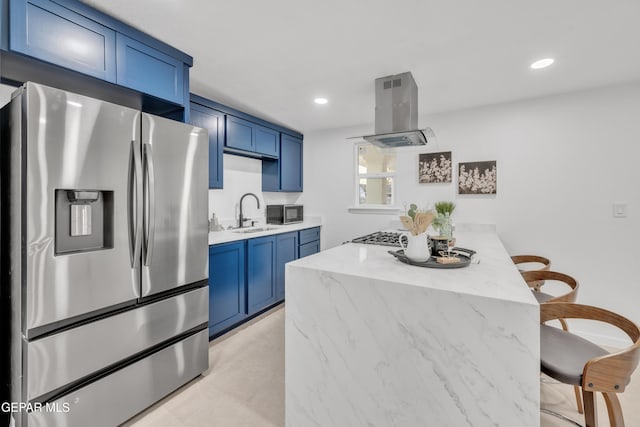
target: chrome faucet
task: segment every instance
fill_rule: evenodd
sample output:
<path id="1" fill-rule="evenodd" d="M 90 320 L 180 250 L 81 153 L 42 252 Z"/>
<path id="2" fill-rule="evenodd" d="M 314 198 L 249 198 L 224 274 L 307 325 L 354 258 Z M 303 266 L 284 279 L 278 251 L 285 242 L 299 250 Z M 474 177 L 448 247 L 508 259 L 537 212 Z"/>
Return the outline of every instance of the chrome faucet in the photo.
<path id="1" fill-rule="evenodd" d="M 244 222 L 248 220 L 243 217 L 243 201 L 246 196 L 253 196 L 256 200 L 258 210 L 260 207 L 260 203 L 258 197 L 253 193 L 246 193 L 241 197 L 239 205 L 239 223 L 238 228 L 243 228 L 244 224 Z"/>

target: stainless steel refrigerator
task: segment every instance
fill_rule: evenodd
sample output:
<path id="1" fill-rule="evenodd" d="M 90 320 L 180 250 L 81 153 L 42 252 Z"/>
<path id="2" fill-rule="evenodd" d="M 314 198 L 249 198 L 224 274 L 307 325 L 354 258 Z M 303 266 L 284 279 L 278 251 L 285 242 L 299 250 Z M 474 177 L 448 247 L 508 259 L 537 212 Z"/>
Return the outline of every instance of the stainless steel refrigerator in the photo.
<path id="1" fill-rule="evenodd" d="M 2 137 L 2 218 L 3 294 L 11 310 L 10 401 L 29 405 L 10 413 L 17 426 L 113 426 L 121 423 L 208 369 L 208 220 L 208 136 L 205 130 L 106 102 L 33 83 L 24 84 L 1 111 Z"/>

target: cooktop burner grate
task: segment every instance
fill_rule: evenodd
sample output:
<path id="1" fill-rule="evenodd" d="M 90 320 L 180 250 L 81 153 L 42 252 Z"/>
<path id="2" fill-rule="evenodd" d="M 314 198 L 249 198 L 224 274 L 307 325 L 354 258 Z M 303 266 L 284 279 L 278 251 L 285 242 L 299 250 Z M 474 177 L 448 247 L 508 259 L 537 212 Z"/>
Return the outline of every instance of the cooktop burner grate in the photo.
<path id="1" fill-rule="evenodd" d="M 374 244 L 378 245 L 400 247 L 399 240 L 401 233 L 391 232 L 377 232 L 360 237 L 356 238 L 352 240 L 353 243 Z"/>

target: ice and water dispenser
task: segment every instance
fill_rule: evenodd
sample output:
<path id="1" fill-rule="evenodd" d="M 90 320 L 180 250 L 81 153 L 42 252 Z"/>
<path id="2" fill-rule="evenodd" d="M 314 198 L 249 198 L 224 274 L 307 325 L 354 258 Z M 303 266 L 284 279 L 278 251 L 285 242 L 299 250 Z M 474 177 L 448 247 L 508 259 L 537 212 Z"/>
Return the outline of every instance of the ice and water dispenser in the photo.
<path id="1" fill-rule="evenodd" d="M 113 191 L 93 190 L 68 190 L 58 189 L 56 193 L 56 220 L 55 250 L 56 255 L 113 248 Z"/>

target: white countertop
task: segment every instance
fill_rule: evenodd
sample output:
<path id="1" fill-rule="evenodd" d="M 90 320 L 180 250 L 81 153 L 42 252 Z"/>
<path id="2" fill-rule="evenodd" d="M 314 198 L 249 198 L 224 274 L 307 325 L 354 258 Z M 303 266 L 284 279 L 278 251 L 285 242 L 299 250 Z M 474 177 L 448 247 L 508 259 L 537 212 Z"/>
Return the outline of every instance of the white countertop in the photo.
<path id="1" fill-rule="evenodd" d="M 431 269 L 404 264 L 386 252 L 398 248 L 348 243 L 286 264 L 285 349 L 286 427 L 309 425 L 332 426 L 507 426 L 540 427 L 539 400 L 539 306 L 495 233 L 474 231 L 456 231 L 457 246 L 476 250 L 482 262 L 457 269 Z"/>
<path id="2" fill-rule="evenodd" d="M 272 235 L 290 232 L 320 226 L 322 225 L 320 217 L 309 217 L 302 222 L 293 224 L 285 225 L 261 224 L 254 227 L 245 227 L 241 229 L 219 231 L 209 233 L 209 245 L 231 242 Z M 248 230 L 254 228 L 267 228 L 265 227 L 271 228 L 268 230 L 250 233 L 238 232 L 244 230 Z"/>
<path id="3" fill-rule="evenodd" d="M 293 262 L 292 266 L 386 281 L 459 293 L 527 303 L 537 306 L 537 302 L 504 248 L 497 235 L 491 232 L 460 231 L 455 234 L 456 246 L 475 250 L 480 260 L 479 264 L 471 264 L 467 267 L 456 269 L 439 269 L 414 266 L 403 263 L 387 252 L 401 249 L 396 247 L 348 243 Z"/>

